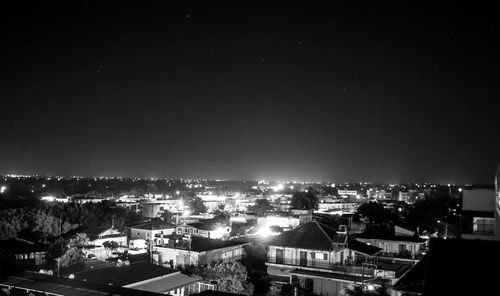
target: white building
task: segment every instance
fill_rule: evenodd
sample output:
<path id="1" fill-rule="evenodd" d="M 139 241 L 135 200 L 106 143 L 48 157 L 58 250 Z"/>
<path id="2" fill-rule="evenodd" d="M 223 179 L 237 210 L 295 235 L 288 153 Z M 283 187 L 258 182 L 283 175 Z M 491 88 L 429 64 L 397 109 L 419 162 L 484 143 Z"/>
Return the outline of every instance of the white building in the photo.
<path id="1" fill-rule="evenodd" d="M 241 259 L 243 252 L 243 246 L 248 243 L 244 243 L 235 241 L 224 241 L 199 237 L 195 237 L 183 236 L 185 237 L 176 236 L 168 240 L 168 242 L 163 245 L 153 247 L 153 262 L 159 265 L 172 268 L 181 267 L 192 265 L 196 265 L 224 259 Z"/>

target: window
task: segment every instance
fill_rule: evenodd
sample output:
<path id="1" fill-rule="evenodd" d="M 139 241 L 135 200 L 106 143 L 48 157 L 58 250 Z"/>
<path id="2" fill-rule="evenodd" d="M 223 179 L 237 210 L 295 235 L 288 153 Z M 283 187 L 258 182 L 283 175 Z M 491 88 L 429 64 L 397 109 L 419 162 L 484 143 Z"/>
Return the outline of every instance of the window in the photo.
<path id="1" fill-rule="evenodd" d="M 316 259 L 316 253 L 315 252 L 311 252 L 311 257 L 312 259 Z"/>
<path id="2" fill-rule="evenodd" d="M 323 255 L 323 260 L 328 260 L 328 255 L 329 254 L 325 253 Z"/>
<path id="3" fill-rule="evenodd" d="M 473 220 L 473 234 L 488 235 L 494 235 L 494 218 L 480 217 L 474 217 Z"/>

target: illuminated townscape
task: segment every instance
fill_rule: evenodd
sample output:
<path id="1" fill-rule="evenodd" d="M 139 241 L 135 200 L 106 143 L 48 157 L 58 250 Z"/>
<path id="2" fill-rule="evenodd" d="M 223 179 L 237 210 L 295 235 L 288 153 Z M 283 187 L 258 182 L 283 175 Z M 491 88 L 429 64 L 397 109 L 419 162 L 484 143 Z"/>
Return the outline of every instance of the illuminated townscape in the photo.
<path id="1" fill-rule="evenodd" d="M 496 269 L 500 260 L 500 156 L 498 95 L 500 56 L 498 9 L 483 3 L 453 3 L 325 1 L 125 1 L 105 0 L 39 1 L 23 0 L 2 2 L 1 32 L 0 145 L 0 296 L 385 296 L 496 295 L 498 290 Z"/>

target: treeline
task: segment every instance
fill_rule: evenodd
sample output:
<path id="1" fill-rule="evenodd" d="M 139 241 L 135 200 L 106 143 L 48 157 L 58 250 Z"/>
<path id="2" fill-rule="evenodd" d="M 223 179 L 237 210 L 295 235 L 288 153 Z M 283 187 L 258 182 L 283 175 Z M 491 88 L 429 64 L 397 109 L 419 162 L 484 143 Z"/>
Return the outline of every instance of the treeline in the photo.
<path id="1" fill-rule="evenodd" d="M 103 201 L 99 203 L 87 203 L 83 204 L 75 203 L 47 203 L 34 207 L 26 207 L 0 210 L 0 239 L 5 239 L 19 237 L 27 238 L 34 241 L 42 241 L 49 242 L 54 240 L 59 237 L 64 236 L 78 232 L 83 232 L 90 226 L 98 226 L 109 227 L 114 219 L 114 226 L 120 231 L 126 223 L 134 222 L 140 219 L 140 215 L 121 207 L 117 207 L 115 203 L 111 201 Z"/>

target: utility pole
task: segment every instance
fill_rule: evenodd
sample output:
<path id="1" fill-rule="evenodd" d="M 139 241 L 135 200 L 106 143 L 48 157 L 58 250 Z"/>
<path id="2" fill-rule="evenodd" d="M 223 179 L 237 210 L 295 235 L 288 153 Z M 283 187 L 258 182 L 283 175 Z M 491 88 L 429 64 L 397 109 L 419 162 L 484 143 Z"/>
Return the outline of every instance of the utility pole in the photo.
<path id="1" fill-rule="evenodd" d="M 57 267 L 58 265 L 57 270 L 57 275 L 59 278 L 60 272 L 59 274 L 60 268 L 60 257 L 56 259 L 57 261 Z"/>

